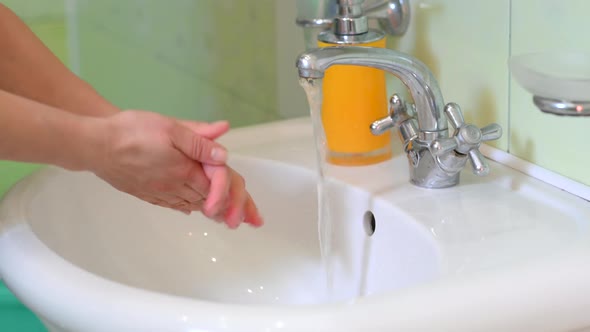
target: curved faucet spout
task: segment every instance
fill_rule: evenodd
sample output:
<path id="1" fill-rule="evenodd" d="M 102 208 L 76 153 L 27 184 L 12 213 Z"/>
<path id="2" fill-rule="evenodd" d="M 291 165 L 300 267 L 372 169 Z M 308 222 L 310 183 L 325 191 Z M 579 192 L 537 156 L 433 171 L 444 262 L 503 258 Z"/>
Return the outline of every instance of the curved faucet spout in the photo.
<path id="1" fill-rule="evenodd" d="M 353 65 L 377 68 L 388 72 L 399 78 L 409 90 L 415 104 L 419 130 L 419 139 L 429 141 L 441 137 L 448 137 L 448 126 L 446 117 L 444 113 L 444 103 L 438 83 L 426 65 L 410 55 L 388 49 L 351 46 L 314 49 L 299 55 L 297 62 L 299 76 L 303 78 L 322 78 L 326 70 L 333 65 Z"/>

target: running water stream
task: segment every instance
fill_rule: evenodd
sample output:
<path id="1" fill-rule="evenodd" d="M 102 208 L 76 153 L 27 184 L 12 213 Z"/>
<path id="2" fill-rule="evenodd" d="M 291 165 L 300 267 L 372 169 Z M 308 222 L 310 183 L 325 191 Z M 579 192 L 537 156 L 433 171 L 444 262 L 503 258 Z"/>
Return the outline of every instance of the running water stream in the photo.
<path id="1" fill-rule="evenodd" d="M 300 84 L 305 90 L 310 108 L 310 113 L 312 119 L 315 143 L 318 175 L 317 192 L 318 190 L 318 232 L 322 262 L 326 273 L 326 281 L 327 299 L 331 300 L 333 296 L 334 271 L 332 257 L 332 243 L 333 229 L 332 220 L 329 208 L 329 196 L 328 183 L 326 179 L 327 166 L 326 157 L 326 140 L 322 122 L 321 112 L 322 92 L 322 79 L 300 78 Z"/>

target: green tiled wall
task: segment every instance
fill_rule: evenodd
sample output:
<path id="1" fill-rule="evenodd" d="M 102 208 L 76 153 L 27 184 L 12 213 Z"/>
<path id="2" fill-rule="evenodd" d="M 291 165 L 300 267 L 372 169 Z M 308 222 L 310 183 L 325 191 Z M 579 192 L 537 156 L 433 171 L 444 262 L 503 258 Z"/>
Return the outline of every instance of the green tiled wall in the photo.
<path id="1" fill-rule="evenodd" d="M 509 53 L 509 8 L 510 0 L 482 1 L 460 0 L 411 1 L 412 15 L 408 32 L 402 38 L 390 38 L 388 47 L 415 55 L 429 67 L 437 78 L 446 102 L 456 102 L 462 107 L 466 120 L 481 127 L 495 121 L 504 128 L 508 128 L 508 75 L 506 63 Z M 490 144 L 506 151 L 508 146 L 508 138 L 506 134 L 499 140 Z"/>
<path id="2" fill-rule="evenodd" d="M 105 96 L 123 108 L 141 108 L 190 119 L 207 120 L 227 119 L 235 127 L 278 119 L 276 84 L 276 61 L 274 0 L 245 1 L 241 0 L 222 1 L 210 0 L 165 2 L 157 0 L 146 0 L 138 2 L 111 0 L 78 0 L 77 8 L 80 61 L 80 74 L 92 84 Z"/>
<path id="3" fill-rule="evenodd" d="M 532 104 L 532 95 L 525 90 L 513 79 L 510 90 L 510 152 L 522 158 L 583 183 L 590 185 L 590 173 L 586 167 L 590 160 L 586 145 L 588 128 L 590 128 L 590 119 L 562 117 L 543 113 Z M 585 0 L 567 0 L 559 1 L 537 0 L 512 0 L 512 27 L 511 50 L 514 55 L 533 52 L 576 51 L 590 53 L 590 45 L 587 41 L 587 30 L 586 16 L 590 9 L 590 2 Z"/>

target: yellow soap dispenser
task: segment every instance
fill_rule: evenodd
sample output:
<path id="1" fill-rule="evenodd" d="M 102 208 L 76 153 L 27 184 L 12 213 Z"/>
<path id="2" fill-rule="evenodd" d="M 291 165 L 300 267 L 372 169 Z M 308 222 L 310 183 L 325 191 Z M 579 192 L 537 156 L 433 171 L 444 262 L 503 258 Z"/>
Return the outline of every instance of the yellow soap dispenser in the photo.
<path id="1" fill-rule="evenodd" d="M 322 118 L 326 138 L 327 154 L 327 161 L 332 164 L 348 166 L 356 166 L 373 164 L 390 159 L 392 155 L 390 132 L 377 136 L 372 135 L 369 128 L 371 123 L 388 115 L 388 109 L 385 72 L 378 69 L 360 66 L 340 65 L 334 65 L 327 70 L 323 79 Z M 339 0 L 339 15 L 333 21 L 332 30 L 324 31 L 318 35 L 318 47 L 336 47 L 359 46 L 385 48 L 386 44 L 385 34 L 380 31 L 368 28 L 368 21 L 362 10 L 362 0 Z"/>

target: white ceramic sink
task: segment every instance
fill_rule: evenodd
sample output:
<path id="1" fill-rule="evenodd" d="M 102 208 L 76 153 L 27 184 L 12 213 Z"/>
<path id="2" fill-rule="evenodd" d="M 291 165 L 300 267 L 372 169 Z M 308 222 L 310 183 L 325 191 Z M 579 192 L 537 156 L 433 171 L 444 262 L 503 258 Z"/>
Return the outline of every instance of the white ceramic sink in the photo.
<path id="1" fill-rule="evenodd" d="M 364 168 L 330 167 L 329 202 L 334 232 L 332 251 L 333 287 L 328 291 L 318 238 L 315 161 L 309 120 L 298 119 L 236 130 L 222 140 L 232 153 L 230 162 L 243 176 L 267 223 L 260 230 L 244 226 L 235 231 L 197 215 L 189 216 L 155 207 L 113 189 L 90 174 L 46 168 L 16 185 L 0 204 L 0 277 L 26 305 L 36 312 L 52 331 L 394 331 L 421 330 L 452 331 L 569 331 L 590 326 L 587 310 L 590 304 L 590 205 L 585 201 L 492 161 L 491 175 L 480 179 L 465 171 L 460 185 L 450 189 L 426 190 L 409 184 L 406 156 L 399 154 L 391 161 Z M 367 235 L 368 211 L 375 217 L 375 233 Z"/>

